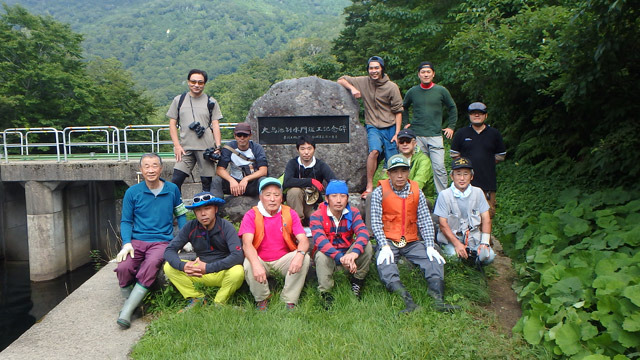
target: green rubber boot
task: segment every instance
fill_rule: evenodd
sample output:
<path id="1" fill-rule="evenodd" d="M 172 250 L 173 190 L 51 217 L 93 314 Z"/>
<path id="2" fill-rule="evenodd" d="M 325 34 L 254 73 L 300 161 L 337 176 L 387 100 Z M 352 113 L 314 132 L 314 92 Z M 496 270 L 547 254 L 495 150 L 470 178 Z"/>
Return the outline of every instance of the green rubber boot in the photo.
<path id="1" fill-rule="evenodd" d="M 121 294 L 125 300 L 129 297 L 131 293 L 134 286 L 132 283 L 131 285 L 130 285 L 123 287 L 120 288 L 121 292 Z"/>
<path id="2" fill-rule="evenodd" d="M 144 297 L 149 290 L 138 283 L 136 283 L 130 294 L 128 298 L 125 302 L 120 312 L 117 322 L 120 327 L 124 329 L 128 329 L 131 324 L 131 317 L 133 313 L 137 307 L 142 301 Z"/>

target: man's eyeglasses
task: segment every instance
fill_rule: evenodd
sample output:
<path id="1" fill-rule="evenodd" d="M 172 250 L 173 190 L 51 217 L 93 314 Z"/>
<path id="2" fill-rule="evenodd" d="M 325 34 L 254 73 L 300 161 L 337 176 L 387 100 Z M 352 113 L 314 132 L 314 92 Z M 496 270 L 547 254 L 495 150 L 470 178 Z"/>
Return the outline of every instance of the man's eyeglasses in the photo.
<path id="1" fill-rule="evenodd" d="M 193 198 L 193 202 L 195 203 L 205 201 L 207 201 L 213 198 L 213 196 L 209 194 L 204 194 L 206 195 L 196 196 Z"/>
<path id="2" fill-rule="evenodd" d="M 402 139 L 398 139 L 398 143 L 401 144 L 406 144 L 411 143 L 413 139 L 408 139 L 404 138 Z"/>
<path id="3" fill-rule="evenodd" d="M 235 136 L 238 137 L 242 138 L 250 136 L 249 134 L 243 133 L 236 133 Z"/>
<path id="4" fill-rule="evenodd" d="M 204 85 L 205 83 L 205 82 L 201 80 L 195 81 L 197 80 L 188 80 L 189 84 L 194 85 Z"/>

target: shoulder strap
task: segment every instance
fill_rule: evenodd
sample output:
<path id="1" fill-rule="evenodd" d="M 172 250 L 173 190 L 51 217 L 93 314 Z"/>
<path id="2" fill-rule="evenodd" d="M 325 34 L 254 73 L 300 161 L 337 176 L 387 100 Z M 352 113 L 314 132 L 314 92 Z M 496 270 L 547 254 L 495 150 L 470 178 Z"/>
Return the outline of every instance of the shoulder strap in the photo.
<path id="1" fill-rule="evenodd" d="M 297 246 L 293 239 L 295 239 L 293 235 L 292 224 L 291 208 L 286 205 L 282 205 L 281 212 L 282 219 L 283 223 L 283 236 L 284 240 L 290 251 L 293 251 L 297 249 Z"/>
<path id="2" fill-rule="evenodd" d="M 254 219 L 255 229 L 253 243 L 254 248 L 257 249 L 260 245 L 264 237 L 264 217 L 260 212 L 257 206 L 252 207 L 252 209 L 255 213 L 255 221 Z"/>
<path id="3" fill-rule="evenodd" d="M 207 95 L 208 102 L 207 105 L 209 113 L 209 125 L 208 125 L 210 128 L 212 121 L 212 114 L 215 107 L 215 102 L 213 102 L 211 96 Z M 176 120 L 179 122 L 180 116 L 180 109 L 186 97 L 187 93 L 186 91 L 185 93 L 181 94 L 177 107 L 177 109 L 178 115 Z"/>
<path id="4" fill-rule="evenodd" d="M 177 113 L 178 113 L 176 121 L 177 121 L 179 125 L 180 117 L 180 109 L 186 97 L 187 93 L 186 91 L 185 93 L 181 94 L 177 107 Z"/>
<path id="5" fill-rule="evenodd" d="M 330 220 L 327 214 L 326 206 L 325 206 L 323 202 L 318 208 L 321 212 L 323 221 L 323 229 L 325 234 L 330 241 L 333 241 L 335 234 L 331 232 L 331 227 Z"/>
<path id="6" fill-rule="evenodd" d="M 207 95 L 208 102 L 207 105 L 209 113 L 209 126 L 207 127 L 211 127 L 212 121 L 212 114 L 215 107 L 215 102 L 213 101 L 211 96 Z"/>
<path id="7" fill-rule="evenodd" d="M 256 162 L 256 159 L 250 159 L 243 154 L 234 149 L 228 145 L 225 145 L 222 147 L 230 151 L 242 159 L 246 161 L 252 162 Z"/>

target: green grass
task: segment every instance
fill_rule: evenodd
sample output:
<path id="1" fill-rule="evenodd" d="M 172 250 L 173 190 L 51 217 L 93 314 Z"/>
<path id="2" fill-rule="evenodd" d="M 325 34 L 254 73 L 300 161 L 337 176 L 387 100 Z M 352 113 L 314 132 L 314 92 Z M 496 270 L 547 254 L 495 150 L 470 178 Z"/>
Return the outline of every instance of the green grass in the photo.
<path id="1" fill-rule="evenodd" d="M 230 305 L 222 307 L 209 305 L 180 314 L 176 312 L 187 303 L 172 286 L 154 294 L 153 307 L 157 312 L 146 333 L 135 347 L 131 355 L 135 359 L 189 358 L 194 359 L 336 359 L 527 359 L 540 358 L 535 350 L 518 340 L 496 332 L 496 318 L 478 305 L 489 303 L 485 278 L 479 273 L 461 263 L 446 264 L 447 300 L 460 306 L 464 309 L 453 314 L 442 314 L 433 310 L 431 298 L 426 294 L 426 283 L 419 270 L 405 263 L 400 266 L 402 280 L 422 309 L 407 315 L 397 313 L 405 307 L 403 301 L 396 295 L 388 293 L 379 280 L 373 263 L 366 279 L 362 300 L 358 301 L 351 293 L 347 276 L 342 273 L 336 273 L 335 301 L 331 311 L 324 310 L 315 279 L 307 282 L 296 311 L 288 311 L 279 300 L 279 292 L 275 290 L 268 311 L 262 313 L 255 310 L 253 299 L 245 285 L 233 296 Z M 206 289 L 212 297 L 216 289 Z M 275 288 L 281 289 L 281 279 Z"/>

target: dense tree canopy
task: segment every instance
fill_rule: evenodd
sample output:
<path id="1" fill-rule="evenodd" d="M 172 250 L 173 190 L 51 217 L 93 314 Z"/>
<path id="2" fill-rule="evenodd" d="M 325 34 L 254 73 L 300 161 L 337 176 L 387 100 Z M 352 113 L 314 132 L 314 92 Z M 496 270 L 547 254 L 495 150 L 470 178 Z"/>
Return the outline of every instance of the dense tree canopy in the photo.
<path id="1" fill-rule="evenodd" d="M 189 0 L 185 1 L 163 0 L 59 0 L 55 1 L 37 0 L 6 0 L 10 3 L 19 3 L 33 12 L 48 14 L 60 21 L 68 22 L 74 30 L 86 36 L 83 45 L 87 58 L 98 57 L 104 58 L 115 57 L 123 63 L 124 68 L 132 73 L 134 81 L 149 90 L 155 105 L 164 106 L 186 87 L 186 73 L 193 68 L 206 70 L 212 79 L 219 75 L 234 73 L 244 63 L 282 49 L 293 39 L 304 37 L 314 37 L 330 39 L 337 35 L 341 27 L 340 13 L 349 0 Z"/>
<path id="2" fill-rule="evenodd" d="M 68 25 L 57 22 L 53 18 L 33 15 L 20 6 L 9 7 L 4 5 L 5 14 L 0 17 L 0 127 L 55 127 L 59 129 L 74 125 L 114 125 L 119 126 L 136 123 L 146 123 L 153 110 L 149 99 L 133 88 L 133 82 L 116 59 L 103 60 L 98 59 L 85 63 L 81 55 L 82 36 L 73 32 Z"/>
<path id="3" fill-rule="evenodd" d="M 316 39 L 297 39 L 290 42 L 286 48 L 269 55 L 261 59 L 255 59 L 244 65 L 232 74 L 218 76 L 205 90 L 219 101 L 226 121 L 233 122 L 243 122 L 253 102 L 267 91 L 271 85 L 282 80 L 313 75 L 328 77 L 334 76 L 339 66 L 335 58 L 330 54 L 331 44 L 328 40 Z"/>
<path id="4" fill-rule="evenodd" d="M 422 1 L 352 0 L 352 5 L 346 9 L 346 27 L 335 42 L 333 51 L 343 66 L 342 71 L 363 71 L 366 58 L 377 53 L 387 60 L 388 73 L 405 92 L 416 81 L 414 68 L 420 61 L 429 60 L 436 64 L 436 80 L 449 88 L 460 109 L 464 109 L 470 102 L 480 100 L 489 106 L 489 122 L 503 132 L 511 155 L 522 161 L 544 162 L 549 170 L 561 165 L 566 170 L 577 169 L 597 181 L 621 183 L 640 172 L 640 164 L 628 155 L 640 147 L 640 140 L 634 134 L 640 130 L 640 125 L 636 120 L 640 105 L 638 98 L 640 40 L 636 37 L 640 27 L 638 3 L 630 0 L 546 1 L 479 0 L 456 1 L 434 0 Z M 462 110 L 459 126 L 468 123 Z"/>

